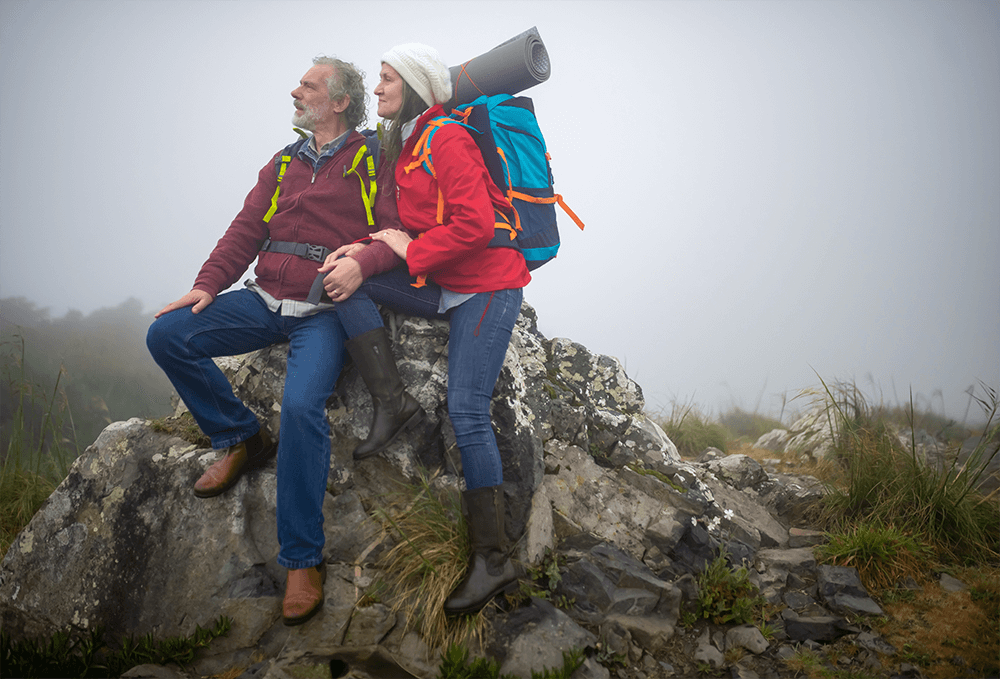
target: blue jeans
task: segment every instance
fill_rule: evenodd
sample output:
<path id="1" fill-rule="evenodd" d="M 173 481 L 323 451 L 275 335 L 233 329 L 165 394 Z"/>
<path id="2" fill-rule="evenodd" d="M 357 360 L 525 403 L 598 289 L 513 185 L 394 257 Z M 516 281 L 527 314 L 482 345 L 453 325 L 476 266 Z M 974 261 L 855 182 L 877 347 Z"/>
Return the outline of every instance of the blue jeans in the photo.
<path id="1" fill-rule="evenodd" d="M 322 510 L 330 464 L 330 432 L 326 414 L 326 401 L 332 395 L 343 364 L 344 330 L 335 313 L 329 311 L 302 318 L 283 316 L 270 310 L 256 293 L 246 289 L 222 294 L 196 315 L 187 306 L 159 317 L 149 328 L 146 345 L 204 432 L 211 439 L 213 448 L 221 449 L 244 441 L 259 431 L 258 419 L 234 393 L 228 380 L 211 358 L 241 354 L 289 341 L 286 376 L 282 402 L 277 460 L 277 532 L 280 548 L 277 562 L 285 568 L 297 569 L 315 566 L 323 561 L 324 532 Z"/>
<path id="2" fill-rule="evenodd" d="M 437 313 L 441 289 L 431 283 L 419 289 L 409 285 L 415 280 L 402 268 L 367 279 L 348 301 L 337 304 L 337 313 L 350 338 L 383 325 L 375 303 L 383 304 L 400 313 L 428 318 L 450 320 L 448 382 L 448 409 L 462 458 L 463 472 L 468 490 L 498 485 L 503 481 L 502 462 L 491 423 L 490 406 L 493 391 L 501 369 L 523 298 L 522 289 L 511 289 L 480 293 L 444 314 Z"/>

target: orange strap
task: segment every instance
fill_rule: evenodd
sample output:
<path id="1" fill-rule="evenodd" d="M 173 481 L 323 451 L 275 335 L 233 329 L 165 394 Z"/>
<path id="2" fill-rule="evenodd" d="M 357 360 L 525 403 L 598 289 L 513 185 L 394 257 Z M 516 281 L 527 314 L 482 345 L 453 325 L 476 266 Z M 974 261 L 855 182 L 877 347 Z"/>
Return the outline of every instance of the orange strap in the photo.
<path id="1" fill-rule="evenodd" d="M 471 60 L 462 64 L 458 75 L 455 82 L 455 89 L 457 93 L 457 87 L 463 75 L 467 78 L 469 82 L 481 95 L 485 95 L 485 94 L 472 79 L 465 67 L 471 62 Z"/>
<path id="2" fill-rule="evenodd" d="M 425 275 L 417 275 L 415 283 L 410 283 L 411 287 L 417 288 L 421 288 L 426 286 L 427 276 Z M 417 239 L 422 238 L 424 235 L 423 231 L 417 235 Z"/>
<path id="3" fill-rule="evenodd" d="M 568 206 L 560 194 L 555 194 L 551 197 L 538 197 L 510 190 L 508 193 L 511 198 L 516 198 L 528 202 L 539 204 L 545 204 L 558 203 L 562 208 L 573 220 L 581 230 L 584 230 L 584 224 L 579 218 Z"/>

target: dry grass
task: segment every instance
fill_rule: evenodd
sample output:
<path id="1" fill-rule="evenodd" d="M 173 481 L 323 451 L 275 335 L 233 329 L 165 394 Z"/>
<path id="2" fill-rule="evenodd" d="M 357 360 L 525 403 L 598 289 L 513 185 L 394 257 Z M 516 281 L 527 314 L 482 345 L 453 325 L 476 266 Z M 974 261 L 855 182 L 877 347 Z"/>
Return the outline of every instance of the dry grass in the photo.
<path id="1" fill-rule="evenodd" d="M 954 679 L 970 677 L 1000 676 L 1000 612 L 997 605 L 1000 600 L 1000 568 L 986 568 L 964 569 L 955 573 L 959 579 L 971 585 L 970 589 L 957 592 L 946 592 L 936 582 L 928 583 L 910 599 L 883 603 L 887 621 L 878 630 L 885 639 L 899 650 L 901 659 L 918 664 L 927 679 Z"/>
<path id="2" fill-rule="evenodd" d="M 443 612 L 444 602 L 460 581 L 465 572 L 470 550 L 465 522 L 462 516 L 458 491 L 435 484 L 436 477 L 423 476 L 417 485 L 403 487 L 375 512 L 376 519 L 381 521 L 396 543 L 376 564 L 383 573 L 387 593 L 386 597 L 393 613 L 406 609 L 408 627 L 417 630 L 431 647 L 445 648 L 455 643 L 465 644 L 472 640 L 481 640 L 487 624 L 482 614 L 449 619 Z"/>
<path id="3" fill-rule="evenodd" d="M 845 480 L 843 467 L 830 457 L 816 460 L 812 456 L 789 452 L 779 452 L 755 447 L 749 443 L 738 443 L 731 445 L 731 454 L 742 454 L 753 459 L 770 471 L 787 474 L 812 476 L 820 481 L 831 485 L 843 487 Z"/>

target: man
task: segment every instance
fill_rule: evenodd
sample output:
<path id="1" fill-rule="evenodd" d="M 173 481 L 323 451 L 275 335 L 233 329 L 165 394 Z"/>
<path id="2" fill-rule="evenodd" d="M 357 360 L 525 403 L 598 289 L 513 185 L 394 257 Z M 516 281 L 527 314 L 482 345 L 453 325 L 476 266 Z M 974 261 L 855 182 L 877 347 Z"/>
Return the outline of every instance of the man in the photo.
<path id="1" fill-rule="evenodd" d="M 317 280 L 319 266 L 331 251 L 374 232 L 362 193 L 370 194 L 369 172 L 347 173 L 365 142 L 355 128 L 366 119 L 363 75 L 352 65 L 329 57 L 317 57 L 292 94 L 295 110 L 292 123 L 312 133 L 293 158 L 285 162 L 277 156 L 264 165 L 242 208 L 202 267 L 191 291 L 159 311 L 147 334 L 147 347 L 216 449 L 224 453 L 194 485 L 194 494 L 202 499 L 219 495 L 233 486 L 244 472 L 264 464 L 277 451 L 277 529 L 280 548 L 277 562 L 288 570 L 282 617 L 287 625 L 301 624 L 313 616 L 322 604 L 325 572 L 322 505 L 329 471 L 330 435 L 325 406 L 342 368 L 345 334 L 328 298 L 320 299 L 323 286 L 349 296 L 364 278 L 391 268 L 400 262 L 387 246 L 367 247 L 324 266 L 325 278 Z M 278 442 L 274 444 L 251 411 L 234 394 L 230 384 L 211 358 L 245 353 L 287 341 L 289 345 Z M 392 186 L 392 168 L 379 168 L 371 213 L 380 228 L 399 228 Z M 245 288 L 220 294 L 239 279 L 256 257 L 255 280 L 247 280 Z"/>

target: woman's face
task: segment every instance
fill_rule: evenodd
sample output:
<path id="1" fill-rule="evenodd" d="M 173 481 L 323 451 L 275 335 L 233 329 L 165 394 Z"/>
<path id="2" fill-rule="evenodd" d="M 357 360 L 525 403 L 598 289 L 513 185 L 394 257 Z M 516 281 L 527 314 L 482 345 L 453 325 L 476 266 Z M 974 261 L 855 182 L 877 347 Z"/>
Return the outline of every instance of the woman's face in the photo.
<path id="1" fill-rule="evenodd" d="M 398 113 L 402 105 L 403 89 L 403 80 L 397 71 L 387 63 L 383 63 L 379 76 L 379 82 L 373 92 L 378 98 L 377 114 L 382 118 L 391 119 Z"/>

